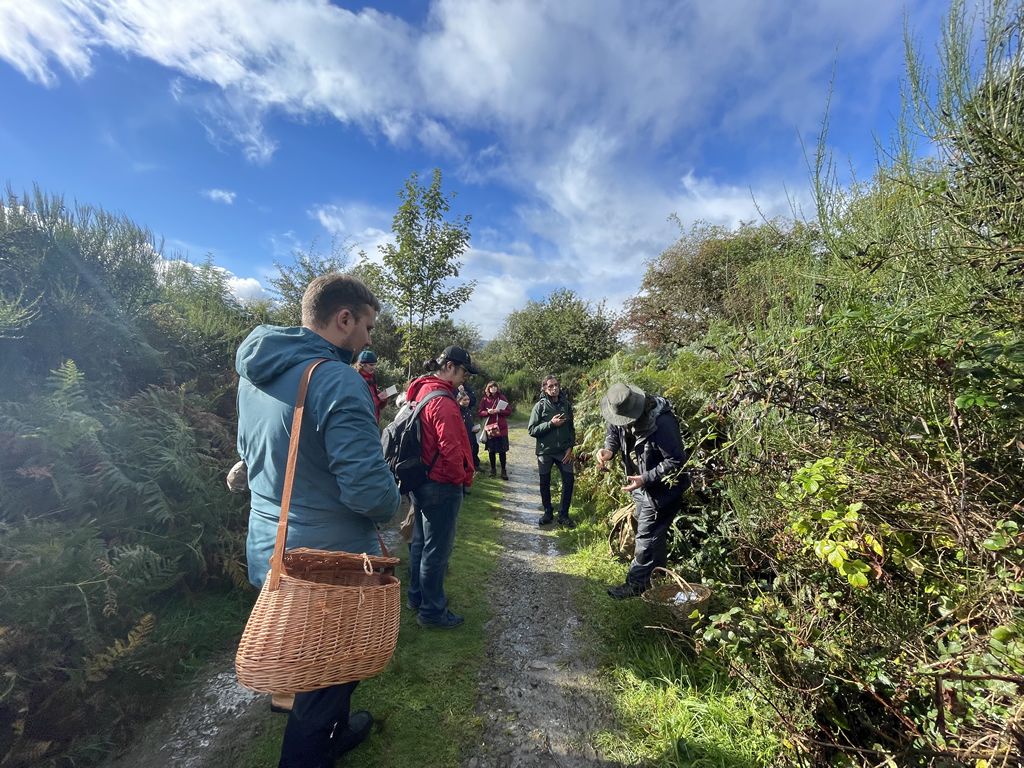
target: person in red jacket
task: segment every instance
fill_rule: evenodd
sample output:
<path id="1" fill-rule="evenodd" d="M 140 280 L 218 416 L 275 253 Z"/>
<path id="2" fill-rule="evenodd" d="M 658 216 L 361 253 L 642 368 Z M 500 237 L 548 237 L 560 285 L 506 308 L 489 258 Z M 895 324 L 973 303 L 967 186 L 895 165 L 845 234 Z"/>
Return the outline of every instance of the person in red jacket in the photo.
<path id="1" fill-rule="evenodd" d="M 444 589 L 444 580 L 454 543 L 457 518 L 465 491 L 471 486 L 475 470 L 471 448 L 456 393 L 459 386 L 471 374 L 480 374 L 472 364 L 469 353 L 459 347 L 449 346 L 434 360 L 427 361 L 424 368 L 431 373 L 413 380 L 406 393 L 407 402 L 414 403 L 433 390 L 442 390 L 451 396 L 434 397 L 421 412 L 421 458 L 429 468 L 427 482 L 410 493 L 415 510 L 412 540 L 410 544 L 408 606 L 418 612 L 417 621 L 421 626 L 435 628 L 453 628 L 463 623 L 463 617 L 450 611 Z"/>
<path id="2" fill-rule="evenodd" d="M 377 361 L 377 356 L 372 350 L 363 350 L 359 353 L 355 367 L 367 384 L 374 404 L 376 419 L 380 424 L 381 413 L 387 401 L 387 397 L 382 397 L 376 383 L 375 372 Z"/>
<path id="3" fill-rule="evenodd" d="M 490 380 L 485 387 L 484 395 L 479 404 L 478 416 L 485 419 L 482 429 L 486 448 L 489 454 L 490 464 L 490 477 L 496 477 L 496 455 L 500 457 L 501 480 L 509 480 L 506 469 L 506 458 L 509 447 L 507 418 L 511 413 L 511 407 L 506 396 L 501 392 L 496 382 Z"/>

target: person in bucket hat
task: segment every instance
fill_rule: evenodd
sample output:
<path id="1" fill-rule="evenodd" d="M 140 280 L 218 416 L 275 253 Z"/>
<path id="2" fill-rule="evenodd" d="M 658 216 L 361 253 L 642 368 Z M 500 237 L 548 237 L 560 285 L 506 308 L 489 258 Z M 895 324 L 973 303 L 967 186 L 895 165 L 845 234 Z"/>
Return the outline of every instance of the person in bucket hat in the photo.
<path id="1" fill-rule="evenodd" d="M 637 527 L 634 555 L 625 583 L 607 588 L 608 594 L 616 600 L 639 596 L 649 587 L 653 569 L 666 563 L 668 534 L 672 523 L 681 508 L 683 494 L 690 484 L 689 477 L 684 468 L 688 457 L 681 436 L 679 422 L 665 398 L 648 394 L 636 386 L 621 382 L 612 385 L 600 402 L 600 410 L 607 424 L 605 445 L 597 454 L 598 467 L 603 470 L 616 453 L 620 454 L 626 474 L 625 491 L 629 492 L 634 502 Z"/>

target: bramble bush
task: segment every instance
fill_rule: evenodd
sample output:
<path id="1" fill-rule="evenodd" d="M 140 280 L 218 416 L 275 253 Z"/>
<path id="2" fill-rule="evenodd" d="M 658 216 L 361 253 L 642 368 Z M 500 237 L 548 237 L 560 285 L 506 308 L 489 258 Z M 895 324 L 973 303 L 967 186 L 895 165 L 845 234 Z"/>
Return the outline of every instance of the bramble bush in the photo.
<path id="1" fill-rule="evenodd" d="M 911 55 L 907 114 L 938 154 L 921 161 L 904 133 L 871 182 L 841 187 L 823 150 L 817 160 L 818 222 L 789 229 L 800 237 L 760 237 L 749 224 L 735 235 L 706 229 L 705 236 L 728 239 L 728 248 L 689 242 L 683 251 L 700 257 L 702 274 L 717 274 L 706 261 L 717 252 L 737 263 L 736 242 L 771 244 L 762 257 L 747 256 L 719 290 L 737 304 L 707 303 L 698 334 L 679 341 L 679 352 L 620 355 L 594 369 L 579 410 L 584 449 L 596 449 L 602 436 L 596 400 L 610 381 L 623 378 L 668 396 L 687 427 L 695 485 L 673 542 L 672 561 L 687 576 L 711 583 L 716 600 L 693 620 L 694 644 L 758 690 L 774 711 L 796 761 L 845 765 L 1012 765 L 1024 754 L 1024 341 L 1021 288 L 1024 152 L 1021 39 L 1024 15 L 1019 4 L 991 3 L 978 53 L 972 59 L 972 31 L 964 6 L 955 2 L 947 29 L 943 72 L 928 76 Z M 602 511 L 617 507 L 617 479 L 587 469 L 578 486 Z M 654 265 L 646 279 L 658 281 L 667 272 Z"/>

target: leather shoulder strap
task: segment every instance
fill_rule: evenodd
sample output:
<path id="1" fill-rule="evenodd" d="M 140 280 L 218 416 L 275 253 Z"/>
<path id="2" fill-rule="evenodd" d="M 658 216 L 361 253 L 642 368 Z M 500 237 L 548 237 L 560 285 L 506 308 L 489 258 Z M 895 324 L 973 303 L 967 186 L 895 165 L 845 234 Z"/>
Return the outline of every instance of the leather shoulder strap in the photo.
<path id="1" fill-rule="evenodd" d="M 294 480 L 305 400 L 310 380 L 315 369 L 322 363 L 327 362 L 326 357 L 312 361 L 305 370 L 300 380 L 295 403 L 290 436 L 285 476 L 281 502 L 281 510 L 271 563 L 268 587 L 272 592 L 278 589 L 282 571 L 287 532 L 287 523 Z"/>

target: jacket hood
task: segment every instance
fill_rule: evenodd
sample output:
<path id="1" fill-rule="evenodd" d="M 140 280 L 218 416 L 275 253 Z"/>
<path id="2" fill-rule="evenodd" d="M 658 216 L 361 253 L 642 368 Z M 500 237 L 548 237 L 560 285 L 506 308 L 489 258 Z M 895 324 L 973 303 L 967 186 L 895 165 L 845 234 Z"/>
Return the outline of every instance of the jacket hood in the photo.
<path id="1" fill-rule="evenodd" d="M 452 385 L 436 376 L 431 374 L 420 377 L 411 382 L 406 392 L 406 402 L 415 402 L 423 395 L 440 388 L 446 389 L 454 395 L 455 390 Z"/>
<path id="2" fill-rule="evenodd" d="M 303 327 L 281 327 L 269 325 L 261 325 L 254 329 L 242 343 L 236 353 L 235 366 L 239 376 L 255 384 L 269 382 L 297 365 L 316 358 L 325 358 L 349 364 L 353 355 L 350 351 L 338 348 L 316 333 Z"/>

